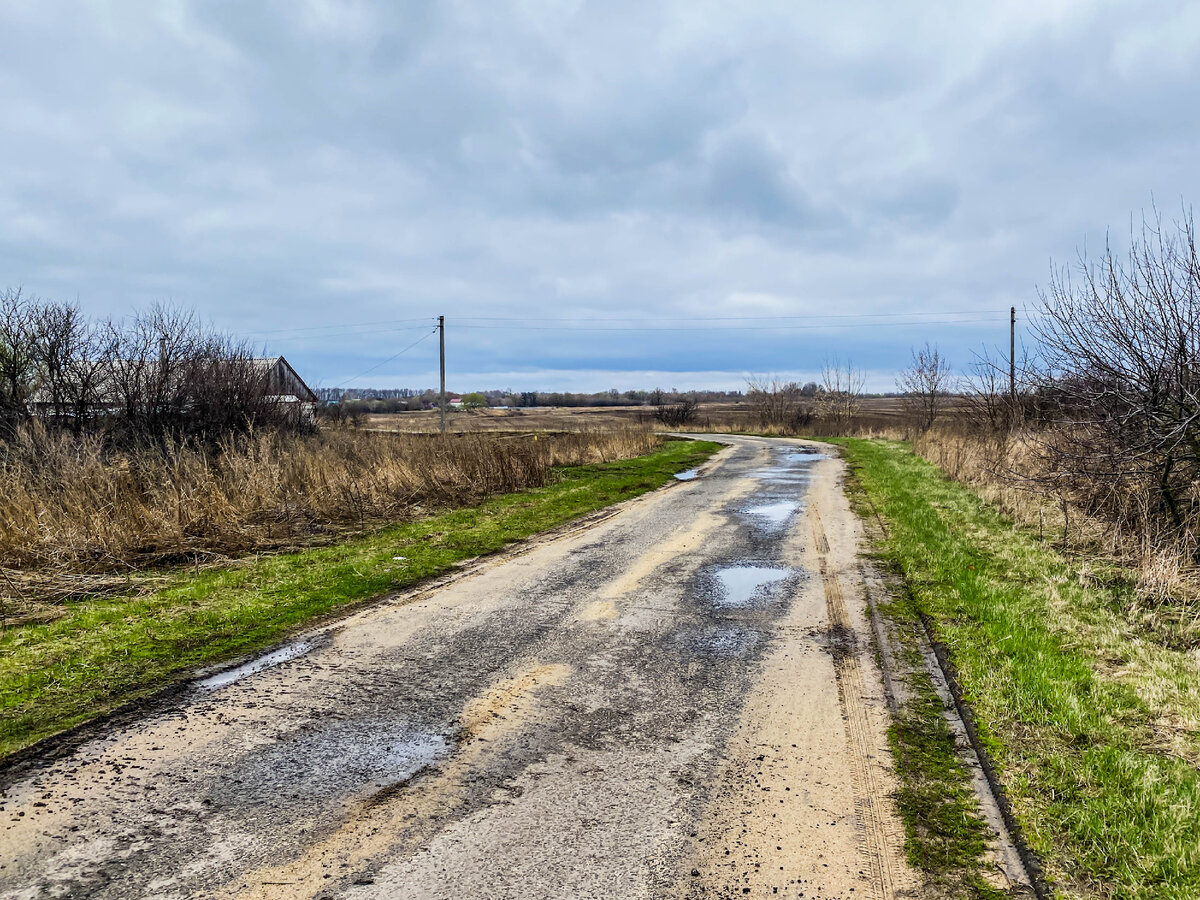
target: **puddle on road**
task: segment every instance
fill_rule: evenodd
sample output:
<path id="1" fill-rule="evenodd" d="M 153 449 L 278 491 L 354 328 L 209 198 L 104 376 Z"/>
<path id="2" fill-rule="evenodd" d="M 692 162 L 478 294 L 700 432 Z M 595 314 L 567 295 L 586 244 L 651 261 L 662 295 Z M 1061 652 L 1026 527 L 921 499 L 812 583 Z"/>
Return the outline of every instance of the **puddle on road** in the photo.
<path id="1" fill-rule="evenodd" d="M 743 511 L 754 519 L 772 526 L 779 527 L 785 526 L 800 507 L 800 501 L 784 500 L 747 506 Z"/>
<path id="2" fill-rule="evenodd" d="M 784 460 L 789 462 L 810 463 L 822 460 L 829 459 L 828 455 L 819 451 L 813 450 L 789 451 L 783 455 Z"/>
<path id="3" fill-rule="evenodd" d="M 334 720 L 303 728 L 284 736 L 275 744 L 245 756 L 231 780 L 237 785 L 238 803 L 252 805 L 268 799 L 282 806 L 288 805 L 281 794 L 301 805 L 350 795 L 371 796 L 385 789 L 393 789 L 450 756 L 451 744 L 446 735 L 397 719 L 375 718 L 364 720 Z"/>
<path id="4" fill-rule="evenodd" d="M 714 573 L 718 588 L 713 603 L 720 607 L 735 607 L 746 606 L 755 600 L 764 598 L 769 592 L 770 587 L 784 580 L 792 574 L 791 570 L 784 568 L 748 565 L 737 565 L 717 569 Z"/>
<path id="5" fill-rule="evenodd" d="M 753 473 L 753 477 L 769 483 L 784 485 L 808 485 L 811 481 L 813 463 L 830 458 L 827 454 L 814 450 L 805 449 L 793 450 L 789 449 L 775 454 L 775 464 Z"/>
<path id="6" fill-rule="evenodd" d="M 215 690 L 241 680 L 256 673 L 296 658 L 308 652 L 317 646 L 317 641 L 308 639 L 295 642 L 265 655 L 253 659 L 238 667 L 218 673 L 197 682 L 197 687 L 206 690 Z"/>
<path id="7" fill-rule="evenodd" d="M 681 481 L 687 481 L 696 479 L 698 476 L 698 469 L 695 468 L 674 474 L 674 479 Z"/>

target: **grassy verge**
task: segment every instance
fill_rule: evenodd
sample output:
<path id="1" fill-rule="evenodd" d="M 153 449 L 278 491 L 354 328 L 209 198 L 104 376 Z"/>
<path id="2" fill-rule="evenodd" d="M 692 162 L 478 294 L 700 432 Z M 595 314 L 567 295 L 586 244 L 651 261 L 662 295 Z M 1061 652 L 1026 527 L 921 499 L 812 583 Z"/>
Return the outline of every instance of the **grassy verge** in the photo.
<path id="1" fill-rule="evenodd" d="M 1195 682 L 1195 659 L 1150 646 L 1120 616 L 1119 602 L 1105 585 L 1082 579 L 1068 561 L 897 442 L 839 439 L 866 496 L 888 526 L 880 548 L 906 579 L 913 613 L 927 614 L 947 651 L 1025 835 L 1061 896 L 1144 899 L 1200 897 L 1200 770 L 1178 747 L 1194 747 L 1194 734 L 1182 743 L 1163 738 L 1161 700 L 1180 697 L 1177 687 L 1189 672 Z M 1154 669 L 1130 673 L 1131 662 L 1152 660 Z"/>
<path id="2" fill-rule="evenodd" d="M 652 454 L 618 462 L 566 468 L 546 487 L 495 497 L 475 506 L 392 527 L 329 547 L 263 558 L 228 568 L 172 575 L 168 586 L 149 595 L 108 597 L 70 603 L 68 615 L 50 623 L 9 628 L 0 637 L 0 755 L 154 693 L 189 670 L 247 653 L 278 641 L 286 632 L 352 603 L 412 585 L 469 558 L 493 552 L 510 543 L 666 484 L 676 472 L 695 466 L 720 448 L 712 442 L 669 441 Z"/>

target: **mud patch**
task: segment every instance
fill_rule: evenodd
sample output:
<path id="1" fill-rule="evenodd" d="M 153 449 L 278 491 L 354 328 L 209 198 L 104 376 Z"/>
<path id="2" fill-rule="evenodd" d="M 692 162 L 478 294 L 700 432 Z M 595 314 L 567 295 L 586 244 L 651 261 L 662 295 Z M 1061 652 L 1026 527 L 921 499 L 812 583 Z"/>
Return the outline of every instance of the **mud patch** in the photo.
<path id="1" fill-rule="evenodd" d="M 687 651 L 694 654 L 724 658 L 742 657 L 753 650 L 759 642 L 761 636 L 757 631 L 747 628 L 714 626 L 714 627 L 684 632 L 679 637 L 679 644 Z"/>

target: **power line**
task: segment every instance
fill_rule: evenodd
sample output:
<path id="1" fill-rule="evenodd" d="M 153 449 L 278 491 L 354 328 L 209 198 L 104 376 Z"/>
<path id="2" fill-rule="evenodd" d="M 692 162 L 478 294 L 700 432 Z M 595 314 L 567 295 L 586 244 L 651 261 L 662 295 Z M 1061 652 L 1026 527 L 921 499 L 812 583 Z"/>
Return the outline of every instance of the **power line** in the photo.
<path id="1" fill-rule="evenodd" d="M 583 322 L 612 323 L 624 323 L 636 329 L 658 327 L 665 327 L 669 330 L 678 330 L 678 326 L 648 326 L 639 323 L 672 322 L 685 318 L 690 322 L 807 322 L 819 320 L 846 320 L 912 318 L 935 316 L 988 316 L 984 321 L 990 320 L 991 313 L 976 309 L 972 310 L 949 310 L 836 314 L 704 316 L 681 315 L 646 317 L 635 316 L 577 317 L 566 316 L 554 317 L 536 316 L 540 322 L 578 323 Z M 409 328 L 389 328 L 388 331 L 417 330 L 437 317 L 426 317 L 351 323 L 342 322 L 282 329 L 255 331 L 255 335 L 296 334 L 308 332 L 336 332 L 351 333 L 351 329 L 385 326 L 411 325 Z M 521 323 L 529 321 L 534 316 L 478 316 L 466 315 L 457 322 L 508 322 Z M 923 321 L 919 324 L 954 324 L 957 322 Z M 804 327 L 829 327 L 818 324 Z M 785 325 L 771 327 L 802 327 Z M 1037 314 L 1027 310 L 1027 316 Z"/>
<path id="2" fill-rule="evenodd" d="M 337 390 L 345 386 L 350 382 L 368 375 L 412 349 L 439 331 L 436 327 L 417 340 L 391 356 L 368 369 L 360 373 L 345 380 L 330 390 Z"/>
<path id="3" fill-rule="evenodd" d="M 538 316 L 539 321 L 588 322 L 647 322 L 687 320 L 692 321 L 773 321 L 827 319 L 854 319 L 896 317 L 942 316 L 976 315 L 989 317 L 995 314 L 987 310 L 974 309 L 967 310 L 910 311 L 887 313 L 821 314 L 775 315 L 754 316 L 750 315 L 728 316 L 697 316 L 680 314 L 654 317 L 629 316 L 617 317 L 552 317 Z M 474 316 L 466 315 L 455 321 L 527 321 L 529 317 L 505 316 Z"/>
<path id="4" fill-rule="evenodd" d="M 406 319 L 384 320 L 371 322 L 351 323 L 333 323 L 284 329 L 276 329 L 253 332 L 260 335 L 271 334 L 279 334 L 300 332 L 377 326 L 382 325 L 395 325 L 409 323 L 422 323 L 418 327 L 424 327 L 433 317 L 426 317 Z"/>
<path id="5" fill-rule="evenodd" d="M 710 327 L 666 326 L 630 326 L 626 327 L 510 324 L 479 324 L 457 323 L 455 327 L 488 330 L 550 331 L 588 333 L 608 332 L 625 333 L 681 332 L 698 332 L 727 333 L 733 331 L 782 331 L 884 327 L 901 327 L 907 325 L 931 326 L 938 325 L 946 326 L 984 324 L 1000 321 L 998 316 L 993 315 L 986 317 L 950 320 L 927 320 L 907 322 L 849 322 L 841 324 L 820 323 L 797 325 L 782 324 Z"/>

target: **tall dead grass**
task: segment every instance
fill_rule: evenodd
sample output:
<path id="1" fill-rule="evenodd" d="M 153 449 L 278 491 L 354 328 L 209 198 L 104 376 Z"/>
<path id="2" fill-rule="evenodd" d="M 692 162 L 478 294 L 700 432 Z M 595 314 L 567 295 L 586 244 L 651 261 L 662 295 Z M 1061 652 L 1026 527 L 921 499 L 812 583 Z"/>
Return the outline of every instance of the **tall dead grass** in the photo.
<path id="1" fill-rule="evenodd" d="M 984 433 L 973 429 L 942 426 L 912 436 L 913 451 L 938 466 L 951 478 L 970 485 L 977 494 L 1023 526 L 1037 530 L 1044 539 L 1071 553 L 1079 563 L 1080 579 L 1109 579 L 1114 565 L 1133 575 L 1126 596 L 1125 614 L 1173 645 L 1200 645 L 1200 573 L 1193 536 L 1149 528 L 1150 514 L 1137 506 L 1150 500 L 1133 492 L 1106 505 L 1106 510 L 1121 509 L 1128 512 L 1123 516 L 1101 515 L 1079 503 L 1066 489 L 1058 489 L 1038 450 L 1037 437 L 1031 434 Z"/>
<path id="2" fill-rule="evenodd" d="M 98 443 L 52 433 L 34 425 L 0 448 L 0 595 L 24 596 L 30 591 L 69 593 L 72 583 L 93 589 L 99 576 L 155 565 L 189 563 L 256 550 L 310 544 L 328 534 L 362 530 L 384 522 L 412 517 L 426 510 L 470 505 L 492 495 L 544 485 L 551 479 L 553 467 L 623 459 L 649 452 L 660 440 L 646 430 L 633 429 L 562 434 L 395 435 L 332 428 L 313 435 L 262 433 L 226 441 L 216 452 L 177 444 L 164 451 L 117 452 Z"/>

